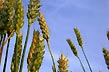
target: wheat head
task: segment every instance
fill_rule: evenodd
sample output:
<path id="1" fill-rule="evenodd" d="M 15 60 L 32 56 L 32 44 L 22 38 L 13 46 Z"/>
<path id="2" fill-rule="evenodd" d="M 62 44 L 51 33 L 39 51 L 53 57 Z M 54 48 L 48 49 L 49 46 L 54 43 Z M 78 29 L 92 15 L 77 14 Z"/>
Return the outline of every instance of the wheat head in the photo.
<path id="1" fill-rule="evenodd" d="M 41 5 L 40 4 L 40 0 L 30 0 L 30 4 L 28 6 L 28 14 L 27 12 L 28 22 L 30 26 L 33 22 L 34 22 L 36 17 L 39 16 L 40 7 Z"/>
<path id="2" fill-rule="evenodd" d="M 83 47 L 83 43 L 82 38 L 78 29 L 78 28 L 75 27 L 74 29 L 75 35 L 76 33 L 77 40 L 79 44 L 81 47 L 82 48 Z"/>
<path id="3" fill-rule="evenodd" d="M 13 29 L 13 23 L 14 9 L 14 0 L 5 0 L 3 5 L 3 9 L 1 11 L 0 26 L 0 34 L 6 34 L 4 33 L 11 32 Z"/>
<path id="4" fill-rule="evenodd" d="M 61 56 L 58 61 L 59 66 L 58 64 L 59 72 L 68 72 L 68 68 L 67 70 L 68 66 L 68 61 L 67 57 L 64 56 L 64 54 L 61 54 Z"/>
<path id="5" fill-rule="evenodd" d="M 33 41 L 32 42 L 28 56 L 27 62 L 28 64 L 28 72 L 34 72 L 39 71 L 40 67 L 42 63 L 44 52 L 44 48 L 45 48 L 44 44 L 44 40 L 41 36 L 40 38 L 39 31 L 34 31 Z M 34 45 L 34 46 L 33 47 L 33 45 Z"/>
<path id="6" fill-rule="evenodd" d="M 47 40 L 48 41 L 50 37 L 49 32 L 49 31 L 46 21 L 44 17 L 44 14 L 40 13 L 38 20 L 39 21 L 40 29 L 41 29 L 43 34 L 43 38 Z"/>
<path id="7" fill-rule="evenodd" d="M 105 48 L 103 48 L 103 52 L 105 61 L 107 65 L 108 70 L 109 68 L 109 51 Z"/>

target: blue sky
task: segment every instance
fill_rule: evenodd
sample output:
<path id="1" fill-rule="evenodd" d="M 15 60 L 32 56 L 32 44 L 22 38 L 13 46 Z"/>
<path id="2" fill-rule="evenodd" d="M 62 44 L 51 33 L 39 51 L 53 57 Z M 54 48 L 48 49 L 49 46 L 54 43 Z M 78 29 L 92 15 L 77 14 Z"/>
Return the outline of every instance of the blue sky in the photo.
<path id="1" fill-rule="evenodd" d="M 87 72 L 90 72 L 87 65 L 83 55 L 81 49 L 78 44 L 73 29 L 74 27 L 78 27 L 79 30 L 83 39 L 83 43 L 84 49 L 86 53 L 92 68 L 93 72 L 97 72 L 100 70 L 103 72 L 108 72 L 104 59 L 102 51 L 102 48 L 105 47 L 109 50 L 109 42 L 106 37 L 106 31 L 109 30 L 109 1 L 107 0 L 41 0 L 42 7 L 41 8 L 41 12 L 44 13 L 45 17 L 46 20 L 50 30 L 50 37 L 51 49 L 53 53 L 55 60 L 57 66 L 57 61 L 61 53 L 68 57 L 69 61 L 69 71 L 80 72 L 82 72 L 82 68 L 81 68 L 78 60 L 73 54 L 69 46 L 66 41 L 67 38 L 71 38 L 71 39 L 74 43 L 76 46 L 80 57 L 85 67 Z M 51 68 L 52 64 L 50 56 L 46 45 L 45 51 L 46 51 L 44 58 L 43 63 L 41 67 L 40 72 L 52 72 L 52 70 Z M 27 67 L 26 62 L 27 62 L 26 58 L 28 54 L 30 44 L 31 44 L 32 37 L 32 33 L 33 29 L 40 30 L 37 20 L 31 27 L 30 37 L 29 40 L 27 48 L 26 55 L 24 63 L 23 72 L 25 71 L 25 72 L 27 71 Z M 6 72 L 9 72 L 10 70 L 10 66 L 13 52 L 14 40 L 15 42 L 15 37 L 13 37 L 11 41 L 11 44 L 9 52 L 8 63 L 6 64 L 8 64 Z M 23 38 L 23 44 L 24 42 L 27 25 L 27 19 L 25 16 L 24 22 L 25 20 L 25 24 L 21 33 L 24 35 Z M 27 5 L 29 2 L 29 0 L 23 0 L 23 4 L 25 9 L 25 12 L 27 12 Z M 3 58 L 2 62 L 4 59 L 5 53 L 5 49 L 4 48 Z M 1 67 L 3 67 L 3 62 L 2 65 L 0 67 L 2 69 Z"/>

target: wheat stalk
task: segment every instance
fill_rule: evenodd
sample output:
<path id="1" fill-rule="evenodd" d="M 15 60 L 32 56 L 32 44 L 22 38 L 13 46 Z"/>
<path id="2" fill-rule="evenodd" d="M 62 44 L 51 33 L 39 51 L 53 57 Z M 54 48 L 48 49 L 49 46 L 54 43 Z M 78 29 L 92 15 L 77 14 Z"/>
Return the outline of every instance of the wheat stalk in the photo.
<path id="1" fill-rule="evenodd" d="M 6 68 L 7 59 L 8 57 L 8 53 L 10 41 L 10 40 L 9 38 L 7 45 L 6 53 L 4 65 L 3 70 L 3 72 L 5 72 Z"/>
<path id="2" fill-rule="evenodd" d="M 18 72 L 20 61 L 21 54 L 22 50 L 22 35 L 20 34 L 16 36 L 16 41 L 15 45 L 14 52 L 12 59 L 11 66 L 11 72 Z"/>
<path id="3" fill-rule="evenodd" d="M 92 72 L 92 70 L 90 64 L 86 55 L 83 47 L 83 43 L 82 38 L 78 29 L 78 28 L 75 27 L 74 30 L 75 34 L 77 38 L 78 43 L 81 48 L 85 58 L 87 62 L 88 66 L 90 70 L 90 72 Z"/>
<path id="4" fill-rule="evenodd" d="M 0 34 L 4 35 L 4 34 L 8 33 L 8 37 L 9 36 L 6 40 L 5 42 L 5 39 L 3 43 L 2 41 L 1 52 L 2 52 L 4 46 L 9 39 L 13 36 L 14 33 L 13 30 L 14 32 L 13 23 L 14 9 L 14 0 L 0 0 L 3 1 L 3 8 L 0 13 L 1 14 L 0 23 Z M 8 53 L 7 51 L 6 53 Z M 12 35 L 12 33 L 13 33 L 13 34 Z M 7 46 L 7 48 L 8 48 L 8 47 Z M 6 57 L 7 57 L 7 56 L 6 55 Z M 6 62 L 5 61 L 5 63 L 6 63 Z M 5 65 L 4 64 L 4 66 L 5 66 Z"/>
<path id="5" fill-rule="evenodd" d="M 25 54 L 27 44 L 28 40 L 29 32 L 30 32 L 30 28 L 31 24 L 35 21 L 34 20 L 38 15 L 37 14 L 39 13 L 40 7 L 40 0 L 30 0 L 30 4 L 28 6 L 28 11 L 27 15 L 28 21 L 28 26 L 26 38 L 23 51 L 21 61 L 20 67 L 20 71 L 18 72 L 22 72 L 23 65 Z M 35 17 L 32 17 L 33 16 Z"/>
<path id="6" fill-rule="evenodd" d="M 53 72 L 56 72 L 56 69 L 54 59 L 50 48 L 49 37 L 50 39 L 49 31 L 46 21 L 44 17 L 44 14 L 40 13 L 38 20 L 39 21 L 40 29 L 42 30 L 43 38 L 47 41 L 48 49 L 52 59 L 53 64 L 52 68 Z"/>
<path id="7" fill-rule="evenodd" d="M 68 39 L 65 41 L 67 41 L 73 53 L 78 59 L 84 72 L 85 72 L 85 69 L 80 58 L 79 59 L 78 53 L 75 46 L 71 40 L 72 39 Z"/>

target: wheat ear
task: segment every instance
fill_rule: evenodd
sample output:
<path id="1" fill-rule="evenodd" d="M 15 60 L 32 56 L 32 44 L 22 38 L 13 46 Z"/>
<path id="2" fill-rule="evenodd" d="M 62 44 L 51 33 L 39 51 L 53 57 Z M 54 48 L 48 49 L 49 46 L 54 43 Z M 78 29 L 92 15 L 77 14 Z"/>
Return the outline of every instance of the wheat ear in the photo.
<path id="1" fill-rule="evenodd" d="M 45 46 L 44 45 L 44 39 L 40 36 L 39 31 L 34 31 L 33 41 L 32 42 L 28 56 L 27 62 L 28 64 L 28 72 L 38 72 L 42 63 L 43 58 L 44 54 L 44 50 Z"/>
<path id="2" fill-rule="evenodd" d="M 58 61 L 57 61 L 59 65 L 58 66 L 59 72 L 68 72 L 68 62 L 69 64 L 68 58 L 63 55 L 65 54 L 61 54 L 61 55 Z"/>
<path id="3" fill-rule="evenodd" d="M 54 59 L 50 48 L 49 37 L 50 39 L 49 31 L 46 21 L 44 17 L 44 14 L 40 13 L 38 20 L 39 22 L 40 28 L 42 31 L 43 37 L 47 42 L 49 53 L 50 53 L 53 64 L 52 68 L 53 72 L 56 72 L 56 69 Z"/>
<path id="4" fill-rule="evenodd" d="M 105 61 L 107 65 L 108 70 L 109 68 L 109 51 L 105 48 L 103 48 L 103 52 Z"/>
<path id="5" fill-rule="evenodd" d="M 68 39 L 65 41 L 67 41 L 73 53 L 78 59 L 80 63 L 83 70 L 83 72 L 85 72 L 85 69 L 80 58 L 79 59 L 78 53 L 76 49 L 76 47 L 71 40 L 72 39 Z"/>
<path id="6" fill-rule="evenodd" d="M 18 72 L 22 72 L 23 64 L 26 50 L 27 42 L 28 42 L 28 38 L 30 30 L 30 27 L 32 23 L 33 23 L 35 19 L 38 15 L 36 14 L 39 14 L 40 8 L 40 0 L 30 0 L 30 4 L 28 6 L 28 11 L 27 15 L 28 21 L 28 26 L 26 38 L 23 51 L 21 61 L 20 67 L 20 71 Z M 33 16 L 34 16 L 34 17 L 33 18 Z"/>
<path id="7" fill-rule="evenodd" d="M 75 27 L 74 30 L 75 34 L 77 38 L 78 44 L 79 44 L 81 48 L 85 58 L 87 62 L 88 66 L 90 70 L 90 72 L 92 72 L 92 70 L 89 62 L 85 52 L 83 47 L 83 43 L 82 38 L 78 29 L 78 28 Z"/>

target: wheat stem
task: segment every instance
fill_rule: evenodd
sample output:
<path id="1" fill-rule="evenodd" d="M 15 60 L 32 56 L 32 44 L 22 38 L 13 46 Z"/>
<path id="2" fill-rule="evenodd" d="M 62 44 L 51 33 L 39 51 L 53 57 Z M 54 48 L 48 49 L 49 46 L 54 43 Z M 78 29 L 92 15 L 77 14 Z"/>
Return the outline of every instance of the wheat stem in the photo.
<path id="1" fill-rule="evenodd" d="M 20 68 L 19 72 L 22 72 L 23 64 L 25 55 L 26 49 L 27 44 L 29 35 L 30 29 L 30 25 L 28 25 L 27 33 L 25 42 L 23 52 L 21 60 Z"/>
<path id="2" fill-rule="evenodd" d="M 6 33 L 3 38 L 2 47 L 1 45 L 0 52 L 0 64 L 1 64 L 2 52 L 3 52 L 4 42 L 6 37 Z"/>
<path id="3" fill-rule="evenodd" d="M 90 70 L 90 72 L 92 72 L 92 70 L 87 57 L 83 48 L 82 46 L 82 51 L 87 62 L 88 66 Z"/>
<path id="4" fill-rule="evenodd" d="M 6 53 L 4 66 L 3 68 L 3 72 L 5 72 L 6 68 L 6 66 L 8 55 L 8 53 L 10 40 L 9 38 L 7 45 Z"/>
<path id="5" fill-rule="evenodd" d="M 3 40 L 3 35 L 0 35 L 0 46 L 1 48 L 1 44 Z"/>
<path id="6" fill-rule="evenodd" d="M 83 72 L 86 72 L 81 60 L 77 55 L 77 57 L 80 63 L 83 70 Z"/>
<path id="7" fill-rule="evenodd" d="M 50 50 L 50 45 L 49 40 L 45 40 L 47 41 L 48 49 L 52 59 L 53 65 L 53 69 L 52 67 L 53 72 L 56 72 L 56 69 L 54 60 L 51 49 Z"/>
<path id="8" fill-rule="evenodd" d="M 15 72 L 17 72 L 17 52 L 18 48 L 17 50 L 18 44 L 18 37 L 16 35 L 16 40 L 15 51 Z"/>

